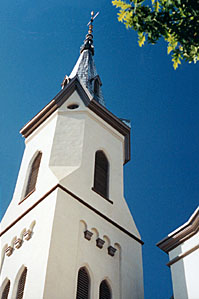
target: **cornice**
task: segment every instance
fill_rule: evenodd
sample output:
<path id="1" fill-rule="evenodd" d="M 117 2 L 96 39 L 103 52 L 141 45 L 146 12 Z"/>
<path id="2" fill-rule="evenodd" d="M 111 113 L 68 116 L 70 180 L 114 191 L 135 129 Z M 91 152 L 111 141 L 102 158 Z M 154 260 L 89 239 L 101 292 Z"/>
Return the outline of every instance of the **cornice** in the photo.
<path id="1" fill-rule="evenodd" d="M 68 83 L 64 89 L 59 92 L 51 102 L 47 105 L 32 119 L 21 129 L 20 133 L 26 138 L 31 135 L 32 132 L 36 129 L 51 115 L 70 97 L 75 90 L 77 91 L 80 97 L 84 103 L 86 107 L 87 107 L 106 122 L 124 136 L 125 141 L 124 143 L 125 151 L 125 155 L 124 164 L 130 160 L 130 128 L 125 124 L 118 118 L 94 99 L 89 92 L 80 82 L 77 76 Z"/>
<path id="2" fill-rule="evenodd" d="M 156 244 L 160 249 L 167 253 L 168 253 L 175 248 L 190 238 L 194 235 L 199 231 L 199 208 L 197 208 L 193 215 L 190 218 L 185 224 L 162 240 Z"/>

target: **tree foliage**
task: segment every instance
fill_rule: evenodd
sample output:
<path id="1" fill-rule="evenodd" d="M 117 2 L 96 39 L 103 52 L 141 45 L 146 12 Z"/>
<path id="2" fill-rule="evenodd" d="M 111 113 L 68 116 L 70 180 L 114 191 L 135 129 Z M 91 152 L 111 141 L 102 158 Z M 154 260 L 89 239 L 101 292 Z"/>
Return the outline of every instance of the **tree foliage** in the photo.
<path id="1" fill-rule="evenodd" d="M 138 43 L 141 48 L 146 41 L 151 44 L 155 44 L 162 36 L 168 44 L 167 53 L 172 55 L 172 59 L 174 68 L 175 70 L 181 62 L 183 60 L 196 63 L 199 59 L 199 0 L 131 0 L 128 2 L 121 0 L 113 0 L 112 3 L 117 8 L 119 8 L 118 19 L 119 21 L 124 23 L 126 27 L 134 29 L 138 34 Z"/>

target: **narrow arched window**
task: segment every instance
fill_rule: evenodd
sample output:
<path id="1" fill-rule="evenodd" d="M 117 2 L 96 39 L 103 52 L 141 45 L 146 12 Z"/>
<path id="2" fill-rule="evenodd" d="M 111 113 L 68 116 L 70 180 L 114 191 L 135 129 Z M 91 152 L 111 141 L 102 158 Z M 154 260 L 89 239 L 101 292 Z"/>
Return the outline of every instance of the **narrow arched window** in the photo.
<path id="1" fill-rule="evenodd" d="M 87 299 L 89 298 L 90 286 L 90 281 L 89 276 L 86 269 L 83 267 L 82 269 L 81 267 L 78 273 L 77 291 L 76 298 L 77 299 Z"/>
<path id="2" fill-rule="evenodd" d="M 96 152 L 95 157 L 95 162 L 94 181 L 94 190 L 103 196 L 107 198 L 108 198 L 109 172 L 109 164 L 108 160 L 103 152 L 103 151 L 100 150 Z"/>
<path id="3" fill-rule="evenodd" d="M 103 280 L 100 285 L 100 288 L 99 299 L 111 299 L 112 295 L 111 297 L 111 291 L 109 286 L 107 282 L 105 281 L 107 280 Z"/>
<path id="4" fill-rule="evenodd" d="M 3 290 L 2 294 L 1 299 L 7 299 L 8 297 L 9 292 L 10 288 L 10 280 L 8 280 Z"/>
<path id="5" fill-rule="evenodd" d="M 20 277 L 18 284 L 16 299 L 22 299 L 23 297 L 25 284 L 27 273 L 27 268 L 24 268 L 24 269 Z"/>
<path id="6" fill-rule="evenodd" d="M 32 193 L 35 189 L 37 178 L 39 170 L 40 163 L 42 154 L 43 153 L 39 152 L 33 161 L 30 170 L 27 184 L 26 191 L 24 196 L 25 198 L 28 194 Z"/>

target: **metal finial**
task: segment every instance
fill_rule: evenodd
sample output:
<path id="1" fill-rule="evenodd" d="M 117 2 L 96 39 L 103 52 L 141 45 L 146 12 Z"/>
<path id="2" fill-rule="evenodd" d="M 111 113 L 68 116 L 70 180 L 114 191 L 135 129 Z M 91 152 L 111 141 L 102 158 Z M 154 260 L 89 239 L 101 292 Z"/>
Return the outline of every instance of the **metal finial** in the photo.
<path id="1" fill-rule="evenodd" d="M 88 24 L 86 25 L 89 26 L 88 32 L 86 36 L 86 40 L 85 38 L 83 46 L 80 49 L 80 53 L 81 53 L 85 50 L 90 50 L 93 56 L 94 54 L 93 37 L 92 33 L 93 31 L 93 23 L 94 19 L 98 16 L 99 12 L 94 16 L 94 12 L 92 10 L 91 14 L 91 18 Z"/>
<path id="2" fill-rule="evenodd" d="M 87 25 L 88 27 L 89 25 L 89 32 L 90 30 L 92 31 L 88 33 L 92 33 L 93 25 L 92 24 L 95 18 L 98 16 L 99 12 L 96 13 L 94 17 L 94 11 L 92 11 L 91 14 L 91 19 Z"/>
<path id="3" fill-rule="evenodd" d="M 90 23 L 92 23 L 94 19 L 98 16 L 99 12 L 96 13 L 96 15 L 94 16 L 94 11 L 91 12 L 91 19 L 87 25 L 87 27 Z M 94 17 L 93 16 L 94 16 Z"/>

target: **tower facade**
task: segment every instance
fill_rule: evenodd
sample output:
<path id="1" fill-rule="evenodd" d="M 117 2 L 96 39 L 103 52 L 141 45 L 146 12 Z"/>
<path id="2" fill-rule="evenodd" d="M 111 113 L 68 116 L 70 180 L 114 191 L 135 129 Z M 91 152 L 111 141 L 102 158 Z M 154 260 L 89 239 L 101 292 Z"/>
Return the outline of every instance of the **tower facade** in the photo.
<path id="1" fill-rule="evenodd" d="M 40 111 L 21 131 L 26 145 L 13 198 L 2 221 L 1 242 L 2 246 L 1 275 L 1 298 L 52 299 L 87 299 L 107 299 L 112 298 L 116 299 L 143 298 L 142 242 L 123 195 L 123 165 L 130 160 L 130 128 L 123 122 L 105 108 L 104 100 L 101 89 L 102 83 L 95 66 L 93 58 L 94 52 L 91 21 L 89 30 L 81 50 L 80 56 L 70 76 L 66 76 L 62 84 L 62 89 L 49 104 Z"/>

